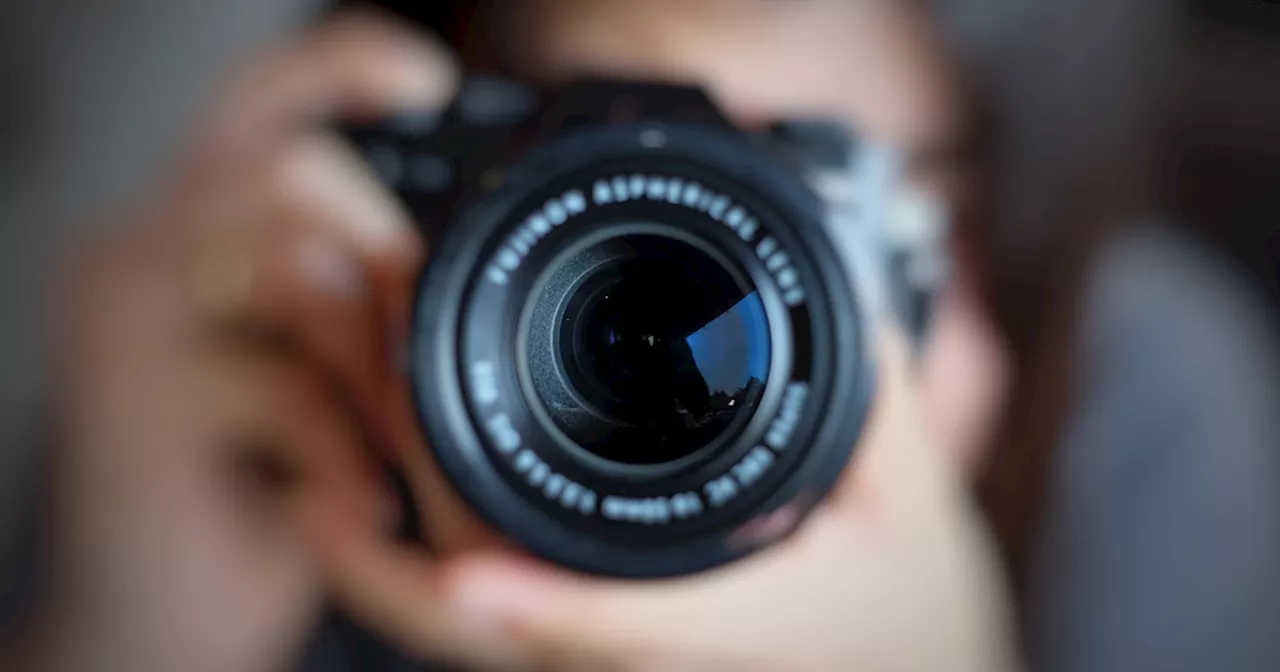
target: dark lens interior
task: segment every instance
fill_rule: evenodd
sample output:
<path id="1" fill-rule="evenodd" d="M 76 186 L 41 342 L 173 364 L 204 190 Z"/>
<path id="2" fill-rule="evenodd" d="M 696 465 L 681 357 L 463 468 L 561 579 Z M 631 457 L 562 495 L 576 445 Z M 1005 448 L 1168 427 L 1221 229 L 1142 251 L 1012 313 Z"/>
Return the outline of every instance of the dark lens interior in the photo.
<path id="1" fill-rule="evenodd" d="M 591 269 L 568 295 L 558 327 L 559 362 L 567 382 L 598 422 L 574 422 L 567 414 L 551 413 L 569 422 L 556 421 L 579 445 L 598 456 L 616 462 L 635 465 L 661 464 L 687 456 L 724 434 L 738 418 L 752 414 L 767 376 L 770 348 L 768 326 L 759 294 L 710 256 L 691 244 L 663 236 L 645 235 L 610 241 L 613 251 L 608 261 Z"/>

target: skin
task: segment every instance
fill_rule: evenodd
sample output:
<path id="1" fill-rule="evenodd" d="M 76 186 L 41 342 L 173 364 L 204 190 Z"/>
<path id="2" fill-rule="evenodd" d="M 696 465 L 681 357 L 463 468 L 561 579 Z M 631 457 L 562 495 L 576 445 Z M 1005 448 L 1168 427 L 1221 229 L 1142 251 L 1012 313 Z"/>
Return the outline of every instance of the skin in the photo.
<path id="1" fill-rule="evenodd" d="M 443 105 L 457 81 L 456 67 L 439 47 L 377 17 L 351 14 L 253 62 L 218 96 L 180 171 L 99 241 L 86 245 L 66 281 L 62 467 L 55 590 L 16 656 L 24 670 L 269 670 L 289 666 L 325 597 L 410 652 L 498 669 L 740 670 L 948 670 L 988 672 L 1013 669 L 1005 594 L 985 530 L 966 495 L 963 462 L 935 438 L 939 412 L 898 334 L 887 326 L 882 338 L 882 381 L 858 457 L 831 498 L 794 536 L 745 562 L 681 580 L 628 585 L 570 575 L 512 551 L 461 506 L 441 480 L 412 421 L 405 382 L 392 365 L 405 339 L 410 287 L 426 248 L 403 214 L 343 146 L 313 130 L 316 117 L 371 115 Z M 786 82 L 747 63 L 735 69 L 719 53 L 825 53 L 852 42 L 831 32 L 822 48 L 799 39 L 835 17 L 807 12 L 853 10 L 815 0 L 784 28 L 772 8 L 732 24 L 725 2 L 681 3 L 687 36 L 655 25 L 618 45 L 670 38 L 656 53 L 706 76 L 719 98 L 747 120 L 804 104 L 806 87 L 771 97 L 764 93 Z M 588 3 L 621 9 L 547 15 L 540 35 L 562 30 L 564 54 L 537 40 L 528 45 L 546 60 L 529 64 L 550 78 L 568 73 L 567 64 L 645 63 L 634 53 L 611 52 L 584 36 L 641 25 L 651 3 Z M 379 457 L 403 466 L 440 557 L 395 544 L 386 533 L 397 515 L 373 466 Z M 893 141 L 932 142 L 936 122 L 903 118 L 922 101 L 908 95 L 896 113 L 858 109 L 877 100 L 812 87 L 814 109 L 844 109 Z M 870 36 L 893 23 L 882 8 L 846 16 Z M 727 42 L 696 51 L 686 39 L 722 33 Z"/>

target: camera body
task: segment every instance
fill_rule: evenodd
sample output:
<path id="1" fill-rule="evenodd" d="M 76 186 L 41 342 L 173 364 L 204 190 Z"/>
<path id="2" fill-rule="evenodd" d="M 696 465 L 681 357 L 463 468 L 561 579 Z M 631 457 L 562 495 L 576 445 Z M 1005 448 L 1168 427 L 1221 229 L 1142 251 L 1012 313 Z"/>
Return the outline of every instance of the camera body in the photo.
<path id="1" fill-rule="evenodd" d="M 438 464 L 464 500 L 494 527 L 540 557 L 584 572 L 634 578 L 673 576 L 715 567 L 767 545 L 793 530 L 836 482 L 856 444 L 875 387 L 873 327 L 894 313 L 916 322 L 933 288 L 918 268 L 937 264 L 938 227 L 893 225 L 900 186 L 894 153 L 858 143 L 835 123 L 791 122 L 752 134 L 736 129 L 698 88 L 633 82 L 583 81 L 550 92 L 502 79 L 469 78 L 447 110 L 343 129 L 429 237 L 431 253 L 419 284 L 414 314 L 410 371 L 420 423 Z"/>

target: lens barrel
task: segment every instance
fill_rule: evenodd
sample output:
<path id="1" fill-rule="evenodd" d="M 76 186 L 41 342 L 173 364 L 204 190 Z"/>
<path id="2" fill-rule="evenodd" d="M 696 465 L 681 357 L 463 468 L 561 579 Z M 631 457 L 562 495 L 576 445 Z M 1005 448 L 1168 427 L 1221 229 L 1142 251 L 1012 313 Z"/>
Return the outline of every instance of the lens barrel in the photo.
<path id="1" fill-rule="evenodd" d="M 502 182 L 468 199 L 437 242 L 420 284 L 415 315 L 412 374 L 420 420 L 439 463 L 462 497 L 495 527 L 544 558 L 584 571 L 620 577 L 672 576 L 714 567 L 774 541 L 823 497 L 844 468 L 863 422 L 874 379 L 865 322 L 847 266 L 823 226 L 823 205 L 792 171 L 742 136 L 699 125 L 646 124 L 582 130 L 537 148 L 508 169 Z"/>

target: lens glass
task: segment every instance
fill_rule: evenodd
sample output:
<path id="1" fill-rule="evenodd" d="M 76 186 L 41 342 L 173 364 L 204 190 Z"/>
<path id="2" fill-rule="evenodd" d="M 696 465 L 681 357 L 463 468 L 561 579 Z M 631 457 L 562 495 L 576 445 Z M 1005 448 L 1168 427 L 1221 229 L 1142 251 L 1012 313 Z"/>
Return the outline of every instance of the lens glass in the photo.
<path id="1" fill-rule="evenodd" d="M 749 417 L 758 402 L 769 367 L 770 341 L 763 303 L 754 288 L 698 247 L 683 241 L 656 235 L 641 235 L 610 241 L 613 252 L 608 262 L 595 266 L 570 293 L 558 328 L 561 369 L 570 387 L 597 421 L 556 423 L 579 445 L 599 457 L 618 463 L 637 465 L 663 464 L 690 455 L 735 427 L 735 420 Z"/>

